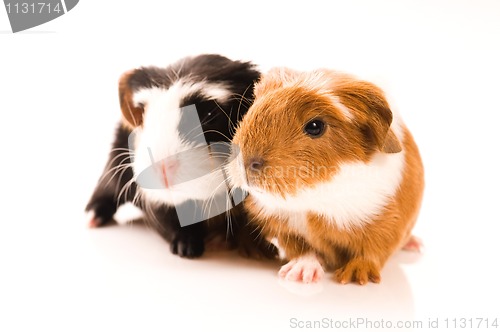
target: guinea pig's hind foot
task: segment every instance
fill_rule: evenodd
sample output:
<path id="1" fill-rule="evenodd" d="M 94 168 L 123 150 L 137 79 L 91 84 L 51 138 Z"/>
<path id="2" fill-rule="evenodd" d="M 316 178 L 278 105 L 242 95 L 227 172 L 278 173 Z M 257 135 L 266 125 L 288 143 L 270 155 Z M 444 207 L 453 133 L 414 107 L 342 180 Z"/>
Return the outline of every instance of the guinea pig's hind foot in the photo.
<path id="1" fill-rule="evenodd" d="M 286 264 L 282 266 L 279 272 L 279 277 L 283 278 L 286 280 L 301 282 L 306 283 L 318 282 L 322 279 L 324 275 L 324 271 L 322 266 L 315 254 L 310 253 L 292 260 Z"/>
<path id="2" fill-rule="evenodd" d="M 202 256 L 205 250 L 204 241 L 203 237 L 193 234 L 183 232 L 179 232 L 179 233 L 175 235 L 170 245 L 170 249 L 172 253 L 186 258 L 194 258 Z"/>
<path id="3" fill-rule="evenodd" d="M 403 250 L 408 251 L 420 253 L 422 252 L 424 247 L 423 245 L 423 241 L 419 238 L 413 235 L 412 234 L 406 244 L 402 247 Z"/>

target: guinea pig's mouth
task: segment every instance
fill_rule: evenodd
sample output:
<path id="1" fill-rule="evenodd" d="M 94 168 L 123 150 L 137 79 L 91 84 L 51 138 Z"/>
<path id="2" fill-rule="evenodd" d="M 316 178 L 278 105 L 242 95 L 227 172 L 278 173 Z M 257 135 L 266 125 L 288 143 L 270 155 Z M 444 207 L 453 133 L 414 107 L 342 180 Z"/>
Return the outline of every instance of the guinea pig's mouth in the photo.
<path id="1" fill-rule="evenodd" d="M 246 178 L 247 188 L 243 188 L 251 194 L 258 195 L 266 197 L 285 197 L 289 192 L 287 185 L 283 181 L 279 181 L 279 179 L 275 179 L 263 176 L 259 176 L 253 177 L 251 175 Z"/>
<path id="2" fill-rule="evenodd" d="M 267 188 L 264 186 L 262 186 L 262 184 L 255 181 L 249 181 L 246 189 L 250 194 L 259 195 L 272 195 L 274 191 L 270 190 L 272 188 Z"/>
<path id="3" fill-rule="evenodd" d="M 248 193 L 256 198 L 264 204 L 270 204 L 272 205 L 276 200 L 277 199 L 281 198 L 285 198 L 284 194 L 267 190 L 261 187 L 254 186 L 250 186 L 248 189 Z"/>
<path id="4" fill-rule="evenodd" d="M 250 193 L 265 194 L 266 192 L 265 190 L 259 187 L 253 186 L 249 186 L 248 190 Z"/>
<path id="5" fill-rule="evenodd" d="M 259 194 L 269 194 L 272 187 L 272 181 L 269 181 L 270 179 L 266 177 L 264 173 L 258 172 L 260 173 L 248 172 L 244 167 L 242 170 L 242 175 L 244 179 L 244 183 L 246 188 L 242 188 L 250 193 Z"/>

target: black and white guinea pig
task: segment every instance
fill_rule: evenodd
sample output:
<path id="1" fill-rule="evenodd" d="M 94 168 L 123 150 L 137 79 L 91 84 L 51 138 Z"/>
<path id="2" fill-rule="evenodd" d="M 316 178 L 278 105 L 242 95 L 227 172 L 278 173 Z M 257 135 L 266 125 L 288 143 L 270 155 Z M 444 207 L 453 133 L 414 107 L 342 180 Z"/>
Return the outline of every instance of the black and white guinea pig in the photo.
<path id="1" fill-rule="evenodd" d="M 221 166 L 227 161 L 229 148 L 219 143 L 228 143 L 232 139 L 236 126 L 252 102 L 253 85 L 259 78 L 260 74 L 251 63 L 231 60 L 219 55 L 201 55 L 185 58 L 165 68 L 153 67 L 144 67 L 125 72 L 119 80 L 119 96 L 122 115 L 105 169 L 86 208 L 89 213 L 89 227 L 103 226 L 112 219 L 118 207 L 127 202 L 132 202 L 144 211 L 145 220 L 169 242 L 172 253 L 185 257 L 197 257 L 203 254 L 207 237 L 219 234 L 225 237 L 228 242 L 239 247 L 240 253 L 250 256 L 272 257 L 277 254 L 276 248 L 258 236 L 258 232 L 248 226 L 240 203 L 229 196 Z"/>

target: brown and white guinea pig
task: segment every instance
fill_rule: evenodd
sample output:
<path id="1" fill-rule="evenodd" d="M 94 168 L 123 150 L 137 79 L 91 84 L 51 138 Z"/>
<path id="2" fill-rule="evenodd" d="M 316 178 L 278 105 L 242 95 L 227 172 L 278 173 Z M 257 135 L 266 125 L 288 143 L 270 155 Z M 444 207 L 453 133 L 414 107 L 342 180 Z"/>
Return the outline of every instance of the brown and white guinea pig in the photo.
<path id="1" fill-rule="evenodd" d="M 219 55 L 201 55 L 194 57 L 187 57 L 167 67 L 144 67 L 132 70 L 122 75 L 119 82 L 119 97 L 123 117 L 117 129 L 114 143 L 105 169 L 86 208 L 90 215 L 89 222 L 90 227 L 101 226 L 111 221 L 118 207 L 126 202 L 132 202 L 142 209 L 146 220 L 169 242 L 172 253 L 185 257 L 196 257 L 203 254 L 207 237 L 217 232 L 229 242 L 236 241 L 243 254 L 271 256 L 276 255 L 276 248 L 250 232 L 240 206 L 232 209 L 228 207 L 227 187 L 223 185 L 224 175 L 220 168 L 229 155 L 229 148 L 225 152 L 215 143 L 230 142 L 236 126 L 252 101 L 252 89 L 260 74 L 251 63 L 231 60 Z"/>
<path id="2" fill-rule="evenodd" d="M 420 208 L 424 187 L 423 168 L 418 149 L 411 135 L 398 114 L 392 112 L 381 89 L 373 84 L 327 69 L 308 72 L 299 72 L 284 68 L 272 70 L 255 85 L 255 101 L 240 123 L 233 140 L 235 159 L 226 167 L 232 186 L 242 188 L 249 193 L 244 205 L 251 221 L 263 229 L 264 235 L 276 239 L 289 262 L 280 269 L 279 276 L 291 280 L 314 283 L 324 275 L 324 268 L 334 269 L 334 279 L 343 284 L 351 282 L 362 284 L 380 281 L 380 271 L 391 254 L 401 248 L 418 248 L 419 242 L 411 233 Z"/>

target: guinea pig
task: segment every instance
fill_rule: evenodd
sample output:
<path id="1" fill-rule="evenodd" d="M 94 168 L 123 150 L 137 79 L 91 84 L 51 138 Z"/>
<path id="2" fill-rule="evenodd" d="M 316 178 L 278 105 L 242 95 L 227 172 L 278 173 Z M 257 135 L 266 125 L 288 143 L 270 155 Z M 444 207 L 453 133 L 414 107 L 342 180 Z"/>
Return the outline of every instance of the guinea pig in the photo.
<path id="1" fill-rule="evenodd" d="M 420 209 L 424 186 L 424 173 L 420 154 L 412 136 L 399 115 L 391 110 L 382 90 L 373 84 L 336 71 L 324 69 L 308 72 L 301 72 L 279 67 L 263 76 L 255 86 L 253 104 L 239 125 L 234 138 L 233 159 L 226 168 L 232 186 L 241 188 L 249 193 L 243 204 L 252 223 L 261 228 L 265 237 L 276 238 L 288 261 L 279 271 L 279 276 L 285 279 L 308 283 L 320 280 L 326 269 L 331 269 L 335 280 L 343 284 L 354 283 L 380 282 L 380 272 L 388 258 L 399 248 L 419 249 L 419 242 L 411 233 Z"/>
<path id="2" fill-rule="evenodd" d="M 234 61 L 219 55 L 201 55 L 194 57 L 187 57 L 165 68 L 155 67 L 144 67 L 125 72 L 119 80 L 119 98 L 122 115 L 105 169 L 86 208 L 89 213 L 89 227 L 97 227 L 109 223 L 120 205 L 130 201 L 143 210 L 147 223 L 152 226 L 169 242 L 172 253 L 189 258 L 202 256 L 207 238 L 219 234 L 229 242 L 236 242 L 242 254 L 271 257 L 277 253 L 275 248 L 255 234 L 247 226 L 245 215 L 237 203 L 228 206 L 227 187 L 223 185 L 224 175 L 220 168 L 229 155 L 229 148 L 225 151 L 219 143 L 230 142 L 237 124 L 246 112 L 252 100 L 252 89 L 260 74 L 251 62 Z"/>

